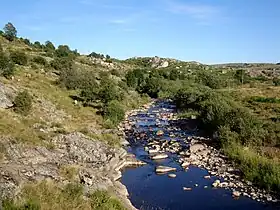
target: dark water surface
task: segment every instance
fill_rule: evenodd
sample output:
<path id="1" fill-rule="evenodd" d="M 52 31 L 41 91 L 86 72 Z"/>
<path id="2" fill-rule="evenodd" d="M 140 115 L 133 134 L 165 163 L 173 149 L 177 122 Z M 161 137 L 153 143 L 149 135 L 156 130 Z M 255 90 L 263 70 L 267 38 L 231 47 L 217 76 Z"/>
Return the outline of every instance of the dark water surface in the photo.
<path id="1" fill-rule="evenodd" d="M 169 158 L 164 160 L 156 161 L 151 160 L 144 148 L 147 142 L 146 140 L 151 138 L 158 139 L 156 135 L 157 130 L 163 130 L 165 134 L 159 139 L 174 139 L 180 142 L 189 136 L 194 134 L 194 130 L 192 132 L 180 129 L 182 125 L 176 125 L 176 122 L 165 120 L 164 115 L 175 111 L 175 107 L 169 102 L 157 102 L 157 103 L 146 112 L 139 113 L 135 116 L 131 116 L 131 120 L 135 121 L 134 132 L 127 134 L 127 138 L 132 145 L 126 150 L 136 155 L 138 159 L 143 160 L 149 164 L 138 168 L 128 168 L 123 171 L 122 182 L 127 188 L 129 192 L 131 201 L 136 208 L 148 210 L 153 209 L 191 210 L 221 210 L 225 209 L 230 210 L 236 209 L 241 210 L 263 210 L 280 209 L 279 205 L 265 204 L 242 196 L 238 199 L 233 199 L 231 190 L 219 189 L 214 189 L 210 186 L 218 177 L 213 177 L 209 180 L 202 178 L 209 173 L 205 170 L 192 166 L 185 172 L 176 160 L 176 154 L 169 154 Z M 158 164 L 177 168 L 176 174 L 177 178 L 169 178 L 166 174 L 158 176 L 155 172 L 155 168 Z M 191 187 L 193 191 L 184 191 L 182 187 Z M 139 133 L 145 133 L 146 136 L 139 138 Z M 199 186 L 195 187 L 196 183 Z M 164 119 L 159 119 L 163 117 Z"/>

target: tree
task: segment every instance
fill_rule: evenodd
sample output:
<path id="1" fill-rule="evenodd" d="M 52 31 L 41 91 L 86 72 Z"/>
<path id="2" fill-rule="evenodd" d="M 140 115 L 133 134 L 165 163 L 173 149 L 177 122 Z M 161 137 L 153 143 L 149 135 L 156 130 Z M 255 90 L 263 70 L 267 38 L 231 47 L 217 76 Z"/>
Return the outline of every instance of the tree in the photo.
<path id="1" fill-rule="evenodd" d="M 100 89 L 98 93 L 98 99 L 99 99 L 105 104 L 109 103 L 110 101 L 119 99 L 119 93 L 117 89 L 117 87 L 114 83 L 114 82 L 109 79 L 101 81 Z"/>
<path id="2" fill-rule="evenodd" d="M 31 44 L 30 40 L 28 39 L 24 39 L 23 41 L 26 45 L 30 46 Z"/>
<path id="3" fill-rule="evenodd" d="M 104 109 L 104 118 L 107 119 L 108 119 L 115 125 L 117 124 L 124 119 L 125 113 L 124 109 L 123 108 L 119 102 L 115 100 L 113 100 L 106 105 Z"/>
<path id="4" fill-rule="evenodd" d="M 169 80 L 177 80 L 180 76 L 180 72 L 176 69 L 172 69 L 170 72 L 169 78 L 171 79 Z"/>
<path id="5" fill-rule="evenodd" d="M 12 41 L 16 38 L 17 34 L 17 31 L 13 24 L 9 22 L 9 23 L 6 24 L 3 30 L 4 30 L 4 35 L 6 38 L 7 39 L 10 41 Z"/>
<path id="6" fill-rule="evenodd" d="M 39 41 L 35 41 L 33 45 L 34 45 L 35 48 L 42 49 L 42 46 L 40 42 Z"/>
<path id="7" fill-rule="evenodd" d="M 0 31 L 0 35 L 1 37 L 4 33 L 1 29 Z"/>
<path id="8" fill-rule="evenodd" d="M 70 53 L 71 55 L 71 51 L 69 47 L 70 46 L 64 45 L 59 45 L 55 53 L 56 53 L 56 56 L 61 58 L 62 57 L 69 57 Z"/>
<path id="9" fill-rule="evenodd" d="M 46 41 L 45 44 L 46 50 L 49 51 L 54 51 L 55 49 L 55 47 L 52 42 L 48 41 Z"/>

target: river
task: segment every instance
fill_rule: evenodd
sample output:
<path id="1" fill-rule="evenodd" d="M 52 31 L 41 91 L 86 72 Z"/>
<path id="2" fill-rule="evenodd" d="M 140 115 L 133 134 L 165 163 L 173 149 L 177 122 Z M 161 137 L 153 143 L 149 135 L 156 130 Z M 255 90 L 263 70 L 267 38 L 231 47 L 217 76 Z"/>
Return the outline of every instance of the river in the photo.
<path id="1" fill-rule="evenodd" d="M 194 124 L 191 120 L 179 123 L 176 121 L 168 120 L 168 116 L 176 112 L 176 107 L 170 102 L 162 101 L 158 101 L 146 111 L 140 111 L 129 117 L 129 121 L 133 122 L 132 131 L 126 133 L 126 137 L 130 144 L 127 148 L 128 152 L 132 153 L 139 159 L 148 164 L 137 168 L 127 168 L 123 170 L 122 183 L 127 187 L 130 197 L 131 202 L 136 208 L 148 210 L 152 209 L 193 210 L 191 209 L 199 210 L 212 209 L 218 210 L 222 209 L 233 210 L 233 209 L 246 210 L 250 209 L 255 210 L 261 210 L 280 209 L 274 203 L 267 204 L 263 202 L 259 202 L 249 198 L 241 196 L 237 199 L 232 197 L 232 191 L 220 188 L 216 189 L 212 188 L 212 183 L 219 177 L 211 176 L 211 179 L 205 179 L 204 176 L 208 175 L 208 170 L 194 166 L 189 166 L 188 171 L 184 170 L 178 162 L 178 154 L 168 152 L 168 158 L 160 160 L 152 160 L 145 149 L 149 139 L 164 139 L 169 141 L 174 140 L 178 141 L 184 148 L 189 146 L 184 144 L 186 138 L 197 134 Z M 157 165 L 169 166 L 178 169 L 172 174 L 176 174 L 176 178 L 169 178 L 168 173 L 160 175 L 154 172 Z M 165 133 L 161 136 L 157 136 L 158 129 Z M 191 190 L 183 190 L 184 187 L 191 188 Z"/>

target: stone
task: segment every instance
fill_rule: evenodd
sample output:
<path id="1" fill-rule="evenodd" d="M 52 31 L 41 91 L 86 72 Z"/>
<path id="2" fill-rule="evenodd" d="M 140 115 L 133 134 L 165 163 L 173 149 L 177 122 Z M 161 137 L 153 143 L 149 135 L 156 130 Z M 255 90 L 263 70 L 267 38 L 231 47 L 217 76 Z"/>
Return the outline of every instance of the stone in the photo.
<path id="1" fill-rule="evenodd" d="M 220 180 L 215 180 L 214 184 L 213 182 L 212 185 L 215 189 L 216 188 L 220 186 Z"/>
<path id="2" fill-rule="evenodd" d="M 210 175 L 206 175 L 205 177 L 204 175 L 204 179 L 211 179 L 211 176 Z"/>
<path id="3" fill-rule="evenodd" d="M 189 166 L 191 164 L 188 162 L 184 162 L 180 165 L 184 168 L 185 168 Z"/>
<path id="4" fill-rule="evenodd" d="M 156 133 L 157 136 L 161 136 L 164 135 L 164 131 L 160 130 L 159 129 Z"/>
<path id="5" fill-rule="evenodd" d="M 176 174 L 168 174 L 168 177 L 172 178 L 176 178 Z"/>
<path id="6" fill-rule="evenodd" d="M 191 191 L 193 189 L 189 187 L 183 187 L 183 190 L 186 191 Z"/>
<path id="7" fill-rule="evenodd" d="M 202 144 L 195 144 L 190 146 L 190 151 L 191 153 L 195 153 L 201 151 L 205 149 L 205 146 Z"/>
<path id="8" fill-rule="evenodd" d="M 11 108 L 13 105 L 13 103 L 11 97 L 13 95 L 13 91 L 9 88 L 4 85 L 5 84 L 0 83 L 0 108 L 5 109 Z"/>
<path id="9" fill-rule="evenodd" d="M 174 171 L 176 171 L 176 168 L 165 166 L 157 166 L 156 168 L 156 172 L 159 173 L 164 173 Z"/>
<path id="10" fill-rule="evenodd" d="M 232 195 L 234 196 L 232 197 L 240 197 L 241 195 L 242 194 L 238 191 L 233 191 Z"/>
<path id="11" fill-rule="evenodd" d="M 168 155 L 164 153 L 162 154 L 158 154 L 151 157 L 151 159 L 156 160 L 168 158 Z"/>

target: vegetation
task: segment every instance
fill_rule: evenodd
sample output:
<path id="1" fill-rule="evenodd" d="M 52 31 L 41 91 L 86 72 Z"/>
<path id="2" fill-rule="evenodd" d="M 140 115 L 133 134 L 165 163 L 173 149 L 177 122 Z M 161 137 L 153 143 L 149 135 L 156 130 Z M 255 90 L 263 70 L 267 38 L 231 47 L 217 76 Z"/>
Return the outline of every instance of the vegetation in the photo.
<path id="1" fill-rule="evenodd" d="M 14 51 L 10 53 L 10 57 L 12 61 L 16 64 L 21 65 L 25 65 L 23 66 L 27 65 L 28 61 L 28 57 L 27 56 L 24 52 L 20 51 Z"/>
<path id="2" fill-rule="evenodd" d="M 4 36 L 5 36 L 7 40 L 12 41 L 16 38 L 17 34 L 17 31 L 13 24 L 9 22 L 9 23 L 6 24 L 3 30 L 4 30 Z"/>
<path id="3" fill-rule="evenodd" d="M 83 186 L 79 184 L 73 183 L 68 184 L 61 189 L 56 183 L 48 181 L 44 181 L 36 184 L 30 184 L 25 186 L 22 194 L 23 194 L 22 198 L 18 201 L 13 201 L 5 200 L 3 203 L 3 210 L 40 210 L 38 209 L 46 210 L 67 210 L 71 209 L 76 210 L 80 209 L 99 210 L 123 210 L 125 209 L 119 201 L 118 201 L 112 196 L 106 192 L 102 191 L 97 191 L 93 192 L 89 195 L 87 200 L 83 196 Z"/>
<path id="4" fill-rule="evenodd" d="M 32 96 L 27 92 L 29 91 L 24 90 L 23 92 L 19 92 L 17 96 L 15 97 L 14 104 L 14 108 L 15 112 L 25 115 L 29 114 L 30 111 L 32 107 Z"/>
<path id="5" fill-rule="evenodd" d="M 43 66 L 46 66 L 48 63 L 46 59 L 44 57 L 40 56 L 35 56 L 32 60 L 33 62 Z"/>

